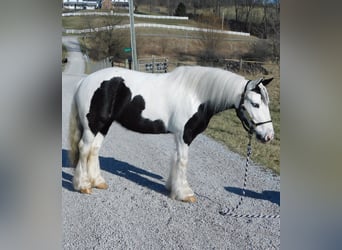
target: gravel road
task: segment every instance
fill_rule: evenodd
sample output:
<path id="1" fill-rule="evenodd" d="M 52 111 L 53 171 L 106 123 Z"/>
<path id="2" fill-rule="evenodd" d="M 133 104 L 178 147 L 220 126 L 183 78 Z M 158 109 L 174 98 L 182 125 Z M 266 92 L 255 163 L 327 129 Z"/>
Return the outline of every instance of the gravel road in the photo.
<path id="1" fill-rule="evenodd" d="M 75 37 L 63 37 L 63 42 L 71 51 L 68 58 L 68 64 L 62 76 L 63 105 L 62 140 L 62 192 L 63 248 L 68 249 L 280 249 L 280 219 L 257 219 L 235 218 L 220 215 L 218 211 L 221 205 L 231 207 L 237 204 L 242 193 L 245 158 L 231 151 L 225 146 L 203 135 L 198 136 L 192 143 L 189 152 L 188 180 L 199 200 L 193 204 L 184 203 L 170 199 L 164 185 L 169 173 L 170 161 L 175 149 L 175 145 L 172 135 L 143 135 L 126 130 L 117 124 L 113 124 L 103 144 L 100 154 L 100 162 L 104 178 L 110 186 L 107 190 L 94 190 L 90 196 L 73 191 L 72 182 L 73 171 L 67 160 L 68 145 L 67 140 L 70 105 L 74 85 L 84 76 L 84 63 Z M 263 167 L 252 164 L 249 170 L 246 197 L 239 209 L 239 213 L 265 213 L 276 214 L 280 212 L 280 177 Z"/>

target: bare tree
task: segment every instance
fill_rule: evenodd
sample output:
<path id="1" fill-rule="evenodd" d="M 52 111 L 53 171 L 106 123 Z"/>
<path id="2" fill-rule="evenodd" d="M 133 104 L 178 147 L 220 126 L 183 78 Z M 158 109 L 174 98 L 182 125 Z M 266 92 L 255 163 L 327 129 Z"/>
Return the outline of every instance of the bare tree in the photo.
<path id="1" fill-rule="evenodd" d="M 278 61 L 279 60 L 280 52 L 280 5 L 279 0 L 275 0 L 273 5 L 272 8 L 272 10 L 269 16 L 270 30 L 270 35 L 273 47 L 273 53 L 276 58 L 274 58 Z"/>
<path id="2" fill-rule="evenodd" d="M 218 51 L 220 47 L 221 43 L 223 39 L 223 34 L 219 33 L 215 31 L 219 26 L 220 28 L 220 18 L 216 16 L 213 14 L 209 15 L 205 15 L 207 16 L 202 15 L 200 18 L 200 26 L 203 30 L 200 34 L 201 37 L 200 42 L 202 46 L 202 50 L 201 59 L 206 61 L 210 61 L 212 62 L 218 59 Z"/>
<path id="3" fill-rule="evenodd" d="M 234 0 L 234 4 L 235 16 L 235 21 L 238 22 L 242 19 L 240 17 L 241 13 L 240 15 L 241 11 L 240 13 L 241 7 L 241 3 L 240 5 L 241 0 Z"/>
<path id="4" fill-rule="evenodd" d="M 262 23 L 257 31 L 258 33 L 257 35 L 262 38 L 265 39 L 269 40 L 270 43 L 272 47 L 272 54 L 274 59 L 279 59 L 280 41 L 280 7 L 279 0 L 274 0 L 276 1 L 271 2 L 267 0 L 261 0 L 260 3 L 260 7 L 262 7 L 263 12 Z"/>
<path id="5" fill-rule="evenodd" d="M 279 1 L 273 1 L 272 3 L 266 0 L 259 1 L 259 5 L 262 10 L 262 18 L 260 24 L 254 21 L 253 26 L 253 33 L 259 37 L 264 39 L 258 41 L 253 45 L 249 54 L 253 55 L 261 60 L 270 59 L 277 61 L 279 60 L 280 50 L 280 8 Z"/>
<path id="6" fill-rule="evenodd" d="M 245 31 L 250 32 L 251 28 L 251 22 L 250 20 L 251 14 L 258 2 L 257 0 L 234 0 L 235 18 L 235 22 L 238 23 L 242 24 L 242 22 L 244 26 L 243 28 Z"/>
<path id="7" fill-rule="evenodd" d="M 90 35 L 87 39 L 86 45 L 86 49 L 88 52 L 88 56 L 94 60 L 100 60 L 107 59 L 111 58 L 113 60 L 120 59 L 120 60 L 125 58 L 125 55 L 123 49 L 128 46 L 129 48 L 129 40 L 128 31 L 124 29 L 115 29 L 115 26 L 121 24 L 121 18 L 115 17 L 108 17 L 100 20 L 102 20 L 101 22 L 95 23 L 89 22 L 90 27 L 88 28 L 94 29 L 94 27 L 106 27 L 106 30 L 100 31 L 95 34 Z"/>

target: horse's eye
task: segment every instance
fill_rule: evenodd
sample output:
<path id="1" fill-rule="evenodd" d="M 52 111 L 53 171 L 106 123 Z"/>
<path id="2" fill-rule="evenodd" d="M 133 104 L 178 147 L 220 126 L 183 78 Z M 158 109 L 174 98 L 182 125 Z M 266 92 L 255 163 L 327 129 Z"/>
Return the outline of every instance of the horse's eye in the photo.
<path id="1" fill-rule="evenodd" d="M 258 108 L 261 106 L 257 103 L 251 103 L 253 107 Z"/>

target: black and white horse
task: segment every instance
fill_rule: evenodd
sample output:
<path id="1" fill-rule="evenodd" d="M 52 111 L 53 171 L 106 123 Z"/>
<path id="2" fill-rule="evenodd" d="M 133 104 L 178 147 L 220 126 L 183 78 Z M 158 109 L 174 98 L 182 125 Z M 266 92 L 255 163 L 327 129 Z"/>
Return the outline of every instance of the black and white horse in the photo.
<path id="1" fill-rule="evenodd" d="M 260 141 L 267 142 L 273 139 L 274 133 L 268 106 L 269 98 L 265 86 L 273 79 L 248 80 L 241 76 L 221 69 L 196 66 L 180 67 L 167 74 L 157 74 L 143 73 L 120 68 L 109 68 L 101 70 L 89 75 L 78 84 L 74 96 L 71 109 L 69 138 L 71 147 L 70 158 L 76 168 L 73 179 L 74 189 L 84 193 L 91 193 L 92 188 L 106 189 L 108 187 L 100 172 L 99 157 L 99 151 L 102 143 L 111 125 L 114 121 L 126 128 L 137 132 L 158 134 L 167 133 L 173 133 L 176 141 L 176 154 L 166 186 L 170 193 L 171 198 L 188 202 L 196 201 L 194 194 L 187 181 L 186 174 L 188 159 L 188 148 L 196 136 L 205 130 L 212 116 L 221 111 L 234 108 L 246 129 L 254 133 Z"/>

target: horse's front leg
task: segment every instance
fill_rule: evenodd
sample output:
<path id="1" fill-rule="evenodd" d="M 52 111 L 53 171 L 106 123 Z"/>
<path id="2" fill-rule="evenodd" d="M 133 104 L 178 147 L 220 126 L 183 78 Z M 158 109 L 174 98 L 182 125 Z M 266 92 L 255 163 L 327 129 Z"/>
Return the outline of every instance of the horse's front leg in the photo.
<path id="1" fill-rule="evenodd" d="M 92 145 L 88 158 L 88 165 L 87 163 L 88 171 L 88 176 L 89 176 L 92 187 L 94 187 L 100 189 L 105 189 L 109 188 L 105 181 L 101 174 L 99 160 L 99 153 L 101 145 L 103 141 L 104 137 L 101 133 L 98 133 L 95 137 L 92 143 Z"/>
<path id="2" fill-rule="evenodd" d="M 187 180 L 186 173 L 188 161 L 188 151 L 189 145 L 185 144 L 181 136 L 175 136 L 177 149 L 175 158 L 172 162 L 170 173 L 168 180 L 166 184 L 166 188 L 170 191 L 170 198 L 186 202 L 195 202 L 196 198 L 193 191 L 190 187 Z"/>

